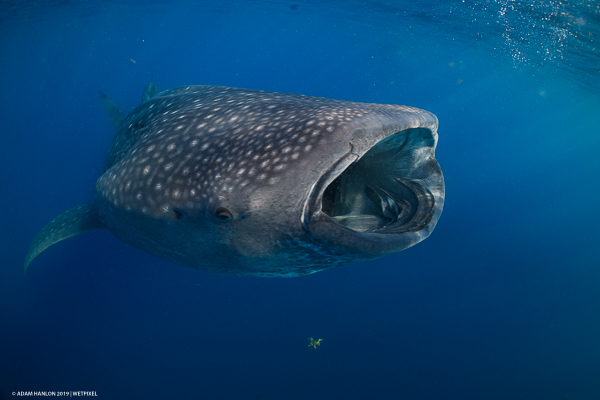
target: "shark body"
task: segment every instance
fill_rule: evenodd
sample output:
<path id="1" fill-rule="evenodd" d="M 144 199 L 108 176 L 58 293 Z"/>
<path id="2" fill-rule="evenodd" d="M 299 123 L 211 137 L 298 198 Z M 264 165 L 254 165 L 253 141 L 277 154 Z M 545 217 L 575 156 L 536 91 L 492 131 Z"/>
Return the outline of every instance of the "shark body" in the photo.
<path id="1" fill-rule="evenodd" d="M 127 244 L 176 264 L 207 271 L 249 276 L 288 277 L 310 274 L 324 269 L 369 260 L 408 248 L 429 236 L 442 212 L 444 200 L 444 179 L 435 157 L 438 121 L 430 112 L 406 106 L 359 103 L 306 96 L 213 86 L 187 86 L 156 93 L 156 87 L 150 83 L 143 92 L 142 103 L 126 116 L 104 93 L 101 98 L 117 132 L 105 161 L 102 174 L 94 186 L 94 202 L 68 210 L 39 231 L 26 256 L 25 267 L 48 246 L 88 230 L 105 229 Z"/>

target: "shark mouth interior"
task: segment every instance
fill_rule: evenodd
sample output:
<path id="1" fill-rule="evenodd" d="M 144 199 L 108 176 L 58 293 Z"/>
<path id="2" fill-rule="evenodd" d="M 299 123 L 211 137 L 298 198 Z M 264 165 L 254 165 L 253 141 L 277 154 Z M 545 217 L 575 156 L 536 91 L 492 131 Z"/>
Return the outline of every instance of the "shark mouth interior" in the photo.
<path id="1" fill-rule="evenodd" d="M 441 180 L 441 170 L 433 155 L 435 143 L 432 133 L 429 129 L 419 128 L 401 131 L 379 142 L 360 158 L 351 164 L 324 189 L 321 199 L 321 211 L 329 216 L 338 224 L 356 232 L 383 233 L 399 233 L 421 230 L 429 223 L 434 213 L 435 197 L 430 188 L 436 193 L 437 185 Z"/>

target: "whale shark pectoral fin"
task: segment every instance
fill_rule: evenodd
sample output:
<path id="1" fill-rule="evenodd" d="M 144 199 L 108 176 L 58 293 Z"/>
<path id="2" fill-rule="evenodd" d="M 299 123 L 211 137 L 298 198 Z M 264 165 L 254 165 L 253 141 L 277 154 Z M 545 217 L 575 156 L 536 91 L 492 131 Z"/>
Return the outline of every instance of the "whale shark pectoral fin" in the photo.
<path id="1" fill-rule="evenodd" d="M 142 98 L 142 104 L 146 102 L 155 96 L 157 92 L 157 88 L 155 84 L 153 83 L 148 83 L 145 87 L 143 91 Z"/>
<path id="2" fill-rule="evenodd" d="M 107 229 L 101 220 L 95 203 L 92 203 L 75 207 L 61 214 L 48 224 L 39 232 L 30 246 L 24 264 L 24 270 L 26 271 L 29 265 L 34 258 L 48 247 L 60 241 L 87 231 L 98 229 Z"/>
<path id="3" fill-rule="evenodd" d="M 102 102 L 117 133 L 122 122 L 126 116 L 115 104 L 107 95 L 99 91 L 99 94 Z"/>

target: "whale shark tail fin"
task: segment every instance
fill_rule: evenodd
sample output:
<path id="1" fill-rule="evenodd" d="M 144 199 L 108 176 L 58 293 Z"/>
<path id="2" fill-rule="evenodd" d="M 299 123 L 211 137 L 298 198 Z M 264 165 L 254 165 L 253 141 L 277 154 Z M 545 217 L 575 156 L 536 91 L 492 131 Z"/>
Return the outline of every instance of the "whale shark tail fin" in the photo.
<path id="1" fill-rule="evenodd" d="M 24 271 L 26 271 L 29 265 L 34 258 L 48 247 L 60 241 L 87 231 L 98 229 L 107 229 L 101 220 L 95 203 L 92 203 L 75 207 L 61 214 L 48 224 L 39 232 L 30 246 L 24 264 Z"/>
<path id="2" fill-rule="evenodd" d="M 102 102 L 117 133 L 122 122 L 126 116 L 107 95 L 99 91 L 99 94 Z"/>

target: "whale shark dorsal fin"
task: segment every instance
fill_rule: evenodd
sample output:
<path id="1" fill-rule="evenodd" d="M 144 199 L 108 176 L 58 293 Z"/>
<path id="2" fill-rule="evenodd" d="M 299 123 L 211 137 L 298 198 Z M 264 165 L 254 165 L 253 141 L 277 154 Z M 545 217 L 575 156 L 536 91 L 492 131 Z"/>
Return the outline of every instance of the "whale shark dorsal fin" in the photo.
<path id="1" fill-rule="evenodd" d="M 103 93 L 99 91 L 99 94 L 102 102 L 116 131 L 118 131 L 120 126 L 122 122 L 126 116 L 115 104 L 108 96 Z"/>
<path id="2" fill-rule="evenodd" d="M 102 102 L 116 131 L 118 131 L 120 126 L 122 122 L 126 116 L 107 95 L 99 91 L 99 94 Z M 142 94 L 142 104 L 146 102 L 155 96 L 157 92 L 157 86 L 153 83 L 148 83 L 145 87 Z"/>
<path id="3" fill-rule="evenodd" d="M 157 88 L 155 84 L 153 83 L 148 83 L 145 87 L 143 91 L 142 98 L 142 104 L 146 102 L 155 96 L 157 92 Z"/>
<path id="4" fill-rule="evenodd" d="M 92 203 L 75 207 L 61 214 L 42 229 L 36 236 L 29 249 L 25 260 L 24 269 L 26 271 L 29 265 L 34 258 L 48 247 L 60 241 L 87 231 L 98 229 L 106 229 L 106 227 L 100 218 L 96 205 Z"/>

